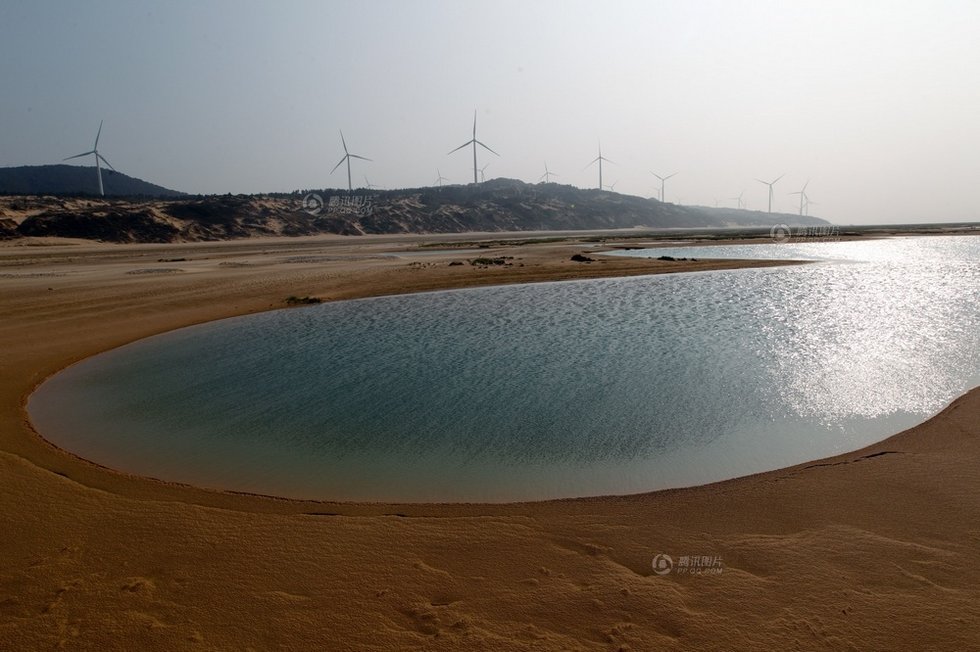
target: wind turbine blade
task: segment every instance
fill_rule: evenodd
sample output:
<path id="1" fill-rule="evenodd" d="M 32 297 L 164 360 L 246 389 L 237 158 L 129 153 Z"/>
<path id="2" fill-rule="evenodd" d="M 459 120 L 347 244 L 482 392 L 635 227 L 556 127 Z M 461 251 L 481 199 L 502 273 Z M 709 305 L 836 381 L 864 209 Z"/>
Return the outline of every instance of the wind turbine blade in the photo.
<path id="1" fill-rule="evenodd" d="M 347 160 L 348 156 L 349 155 L 345 155 L 335 166 L 331 171 L 330 174 L 331 174 L 342 164 Z"/>
<path id="2" fill-rule="evenodd" d="M 473 131 L 473 138 L 475 141 L 476 137 L 476 129 L 477 115 L 477 111 L 475 108 L 474 112 Z"/>
<path id="3" fill-rule="evenodd" d="M 757 181 L 765 185 L 770 185 L 770 183 L 757 178 L 754 179 Z"/>
<path id="4" fill-rule="evenodd" d="M 548 174 L 547 172 L 539 176 L 538 180 L 539 182 L 547 176 L 548 176 Z"/>
<path id="5" fill-rule="evenodd" d="M 349 154 L 347 149 L 345 140 L 341 129 L 340 133 L 342 140 L 343 148 L 345 152 L 345 154 Z"/>
<path id="6" fill-rule="evenodd" d="M 600 161 L 600 157 L 596 157 L 598 158 L 594 159 L 586 165 L 583 169 L 584 170 L 590 167 L 597 162 Z"/>
<path id="7" fill-rule="evenodd" d="M 446 154 L 449 155 L 472 144 L 475 141 L 471 140 L 450 151 L 450 152 Z"/>
<path id="8" fill-rule="evenodd" d="M 73 159 L 78 158 L 92 154 L 96 152 L 93 150 L 63 159 L 64 161 Z"/>
<path id="9" fill-rule="evenodd" d="M 810 180 L 808 179 L 801 190 L 802 193 L 805 193 L 805 191 L 808 185 Z"/>
<path id="10" fill-rule="evenodd" d="M 785 176 L 785 173 L 781 175 L 771 183 L 774 185 Z"/>
<path id="11" fill-rule="evenodd" d="M 664 180 L 667 180 L 680 173 L 678 172 L 674 172 L 676 173 L 673 173 L 664 178 Z"/>
<path id="12" fill-rule="evenodd" d="M 105 159 L 105 157 L 100 154 L 97 153 L 96 156 L 111 169 L 115 172 L 115 168 Z"/>
<path id="13" fill-rule="evenodd" d="M 655 173 L 651 172 L 651 174 L 657 178 L 662 181 L 666 180 L 665 179 L 659 175 Z"/>
<path id="14" fill-rule="evenodd" d="M 101 132 L 102 127 L 104 121 L 100 121 L 100 125 L 98 130 L 96 139 L 95 140 L 95 144 L 93 148 L 93 151 L 97 150 L 97 146 Z"/>
<path id="15" fill-rule="evenodd" d="M 370 159 L 362 156 L 350 154 L 348 156 L 351 158 L 355 158 L 367 161 L 373 161 Z"/>
<path id="16" fill-rule="evenodd" d="M 475 140 L 476 143 L 492 153 L 496 154 L 494 155 L 500 156 L 498 153 L 481 142 L 477 140 Z"/>

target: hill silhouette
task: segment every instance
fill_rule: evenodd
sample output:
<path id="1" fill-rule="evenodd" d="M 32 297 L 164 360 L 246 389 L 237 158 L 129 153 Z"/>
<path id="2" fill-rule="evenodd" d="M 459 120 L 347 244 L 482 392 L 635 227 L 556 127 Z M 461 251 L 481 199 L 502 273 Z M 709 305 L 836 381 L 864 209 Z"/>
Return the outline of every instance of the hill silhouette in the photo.
<path id="1" fill-rule="evenodd" d="M 554 231 L 638 228 L 682 228 L 765 227 L 783 223 L 793 225 L 827 225 L 825 220 L 813 217 L 740 210 L 681 206 L 614 192 L 585 189 L 552 183 L 529 184 L 516 180 L 498 179 L 478 184 L 379 191 L 320 190 L 260 195 L 220 195 L 151 199 L 130 198 L 9 197 L 0 199 L 0 237 L 50 236 L 94 239 L 112 242 L 177 242 L 232 239 L 262 236 L 291 236 L 325 234 L 357 235 L 368 234 Z"/>
<path id="2" fill-rule="evenodd" d="M 94 166 L 58 165 L 25 166 L 0 168 L 0 194 L 13 195 L 82 195 L 99 196 L 96 170 Z M 183 193 L 147 182 L 110 169 L 102 169 L 103 184 L 106 196 L 117 196 L 174 197 L 183 195 Z"/>

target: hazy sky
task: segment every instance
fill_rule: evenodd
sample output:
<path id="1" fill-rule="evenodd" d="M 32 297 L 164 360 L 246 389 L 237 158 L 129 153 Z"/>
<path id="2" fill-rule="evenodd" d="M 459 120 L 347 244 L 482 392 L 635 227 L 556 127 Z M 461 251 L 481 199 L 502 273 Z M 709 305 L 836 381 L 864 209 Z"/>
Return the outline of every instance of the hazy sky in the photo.
<path id="1" fill-rule="evenodd" d="M 765 208 L 767 188 L 753 179 L 787 175 L 776 187 L 775 209 L 796 210 L 798 198 L 789 194 L 810 178 L 811 213 L 839 223 L 980 220 L 975 193 L 980 173 L 980 2 L 827 1 L 805 2 L 289 2 L 64 2 L 5 0 L 0 6 L 0 166 L 53 163 L 91 148 L 100 119 L 106 120 L 99 149 L 119 171 L 172 188 L 201 193 L 284 191 L 347 185 L 342 169 L 329 173 L 343 154 L 338 131 L 342 129 L 352 152 L 374 159 L 354 164 L 355 184 L 365 179 L 387 188 L 434 184 L 438 169 L 454 183 L 472 180 L 472 152 L 446 153 L 470 138 L 474 108 L 479 112 L 478 138 L 502 155 L 480 154 L 487 176 L 537 181 L 546 160 L 560 182 L 595 187 L 597 143 L 609 159 L 604 178 L 621 192 L 653 197 L 659 184 L 650 172 L 679 174 L 667 183 L 667 201 L 728 206 L 741 191 L 749 208 Z"/>

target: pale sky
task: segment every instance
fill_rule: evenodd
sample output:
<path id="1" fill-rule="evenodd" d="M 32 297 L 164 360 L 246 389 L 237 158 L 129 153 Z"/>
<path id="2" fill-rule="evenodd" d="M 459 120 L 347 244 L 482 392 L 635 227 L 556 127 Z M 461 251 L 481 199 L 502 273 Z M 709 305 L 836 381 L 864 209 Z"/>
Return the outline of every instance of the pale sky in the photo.
<path id="1" fill-rule="evenodd" d="M 811 213 L 840 224 L 980 220 L 974 190 L 980 177 L 980 9 L 978 1 L 654 2 L 142 2 L 90 2 L 7 0 L 0 5 L 0 166 L 49 164 L 91 148 L 100 119 L 106 121 L 99 149 L 118 171 L 175 189 L 197 193 L 246 193 L 346 186 L 343 168 L 329 174 L 342 155 L 339 132 L 342 128 L 351 151 L 374 160 L 353 162 L 354 178 L 388 188 L 433 185 L 439 170 L 454 183 L 472 180 L 472 151 L 447 153 L 470 138 L 473 110 L 478 110 L 478 138 L 502 155 L 479 154 L 488 176 L 537 181 L 547 163 L 559 182 L 595 188 L 597 144 L 615 164 L 604 167 L 605 182 L 626 193 L 653 197 L 659 184 L 650 172 L 679 174 L 667 183 L 666 200 L 689 204 L 732 206 L 741 191 L 748 208 L 765 209 L 767 188 L 753 179 L 787 175 L 776 186 L 775 210 L 796 211 L 798 198 L 789 194 L 810 180 Z"/>

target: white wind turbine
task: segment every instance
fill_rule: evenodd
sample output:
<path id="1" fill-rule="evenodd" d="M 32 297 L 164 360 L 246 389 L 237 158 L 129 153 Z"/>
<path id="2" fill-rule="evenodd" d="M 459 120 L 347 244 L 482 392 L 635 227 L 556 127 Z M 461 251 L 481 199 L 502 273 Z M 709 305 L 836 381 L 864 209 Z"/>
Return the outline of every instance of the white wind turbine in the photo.
<path id="1" fill-rule="evenodd" d="M 808 203 L 808 198 L 806 194 L 806 189 L 808 185 L 809 181 L 808 179 L 800 191 L 790 193 L 788 194 L 795 195 L 800 195 L 799 215 L 801 216 L 804 215 L 804 208 L 806 203 Z"/>
<path id="2" fill-rule="evenodd" d="M 479 145 L 495 155 L 500 156 L 499 154 L 476 138 L 476 123 L 477 113 L 475 109 L 473 125 L 472 139 L 449 152 L 447 155 L 451 155 L 453 153 L 470 145 L 473 147 L 473 183 L 476 184 L 478 180 L 477 147 Z"/>
<path id="3" fill-rule="evenodd" d="M 441 173 L 437 167 L 437 178 L 435 182 L 441 188 L 443 180 L 444 181 L 449 181 L 449 179 L 441 175 Z"/>
<path id="4" fill-rule="evenodd" d="M 346 161 L 347 166 L 348 186 L 348 191 L 352 193 L 352 187 L 350 163 L 350 158 L 355 158 L 367 161 L 371 161 L 371 159 L 358 155 L 349 153 L 342 131 L 340 133 L 342 139 L 342 143 L 345 154 L 337 164 L 331 171 L 331 174 L 342 164 Z"/>
<path id="5" fill-rule="evenodd" d="M 541 182 L 542 178 L 546 183 L 550 183 L 550 179 L 553 175 L 555 177 L 560 176 L 555 173 L 551 173 L 545 161 L 544 166 L 545 172 L 539 177 L 538 182 Z"/>
<path id="6" fill-rule="evenodd" d="M 104 192 L 102 176 L 101 172 L 100 161 L 106 164 L 111 170 L 116 171 L 111 165 L 97 150 L 98 143 L 104 121 L 100 121 L 100 125 L 98 130 L 96 139 L 92 150 L 73 156 L 63 159 L 65 161 L 89 155 L 94 155 L 97 172 L 98 186 L 100 196 L 104 196 Z"/>
<path id="7" fill-rule="evenodd" d="M 742 209 L 744 205 L 743 200 L 744 190 L 736 197 L 729 198 L 729 199 L 737 202 L 737 208 Z"/>
<path id="8" fill-rule="evenodd" d="M 602 181 L 602 164 L 605 160 L 605 162 L 613 163 L 612 161 L 602 156 L 601 147 L 601 141 L 598 146 L 598 154 L 597 158 L 593 159 L 586 167 L 587 168 L 594 164 L 598 161 L 599 184 L 598 188 L 602 191 L 604 188 Z"/>
<path id="9" fill-rule="evenodd" d="M 763 184 L 768 186 L 768 212 L 771 213 L 772 209 L 773 191 L 773 187 L 785 174 L 781 175 L 771 182 L 764 181 L 760 179 L 756 178 L 755 180 Z"/>
<path id="10" fill-rule="evenodd" d="M 491 163 L 486 163 L 483 167 L 479 168 L 480 177 L 480 181 L 481 183 L 485 182 L 485 170 L 490 164 Z"/>
<path id="11" fill-rule="evenodd" d="M 371 183 L 366 175 L 364 175 L 365 185 L 366 189 L 373 189 L 378 188 L 380 187 L 376 185 Z"/>
<path id="12" fill-rule="evenodd" d="M 660 201 L 663 202 L 665 201 L 665 181 L 669 179 L 678 174 L 678 172 L 673 173 L 663 177 L 653 172 L 650 173 L 661 181 L 660 196 Z"/>

